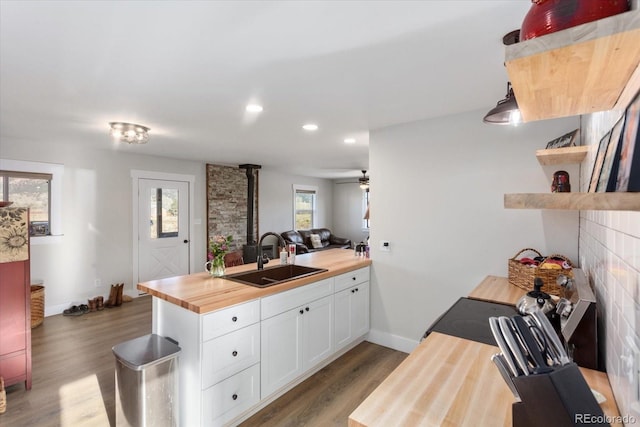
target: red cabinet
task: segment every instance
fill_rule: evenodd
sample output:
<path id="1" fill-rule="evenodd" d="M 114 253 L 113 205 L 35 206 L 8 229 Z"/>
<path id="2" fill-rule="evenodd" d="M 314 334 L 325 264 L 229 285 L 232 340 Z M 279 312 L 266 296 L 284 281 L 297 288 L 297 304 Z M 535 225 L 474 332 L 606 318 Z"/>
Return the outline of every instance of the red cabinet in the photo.
<path id="1" fill-rule="evenodd" d="M 30 270 L 28 224 L 28 210 L 24 208 L 8 208 L 0 208 L 0 374 L 4 379 L 6 386 L 24 381 L 27 389 L 31 389 L 31 344 L 30 311 Z"/>

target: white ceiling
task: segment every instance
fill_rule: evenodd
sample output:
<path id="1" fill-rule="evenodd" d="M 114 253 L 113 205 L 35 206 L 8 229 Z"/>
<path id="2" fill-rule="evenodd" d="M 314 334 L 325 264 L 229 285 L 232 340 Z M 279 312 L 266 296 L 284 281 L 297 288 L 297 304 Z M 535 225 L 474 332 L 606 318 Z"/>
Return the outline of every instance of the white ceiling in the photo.
<path id="1" fill-rule="evenodd" d="M 26 140 L 56 141 L 93 147 L 225 164 L 253 163 L 295 174 L 332 178 L 361 175 L 360 169 L 368 169 L 368 131 L 395 124 L 492 107 L 507 92 L 502 36 L 519 27 L 531 4 L 530 0 L 361 1 L 4 1 L 0 2 L 0 147 Z M 109 121 L 135 122 L 151 128 L 149 144 L 139 146 L 115 145 L 107 134 Z M 249 116 L 243 109 L 251 101 L 265 106 L 261 115 Z M 311 134 L 300 129 L 305 122 L 316 122 L 321 129 Z M 349 146 L 342 141 L 349 136 L 358 140 Z"/>

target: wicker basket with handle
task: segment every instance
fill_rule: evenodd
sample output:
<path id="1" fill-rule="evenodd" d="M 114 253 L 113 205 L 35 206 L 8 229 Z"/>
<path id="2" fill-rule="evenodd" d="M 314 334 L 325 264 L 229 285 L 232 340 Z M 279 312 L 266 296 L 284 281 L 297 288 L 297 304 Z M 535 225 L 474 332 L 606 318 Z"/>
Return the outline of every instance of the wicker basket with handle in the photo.
<path id="1" fill-rule="evenodd" d="M 562 275 L 573 279 L 573 270 L 564 268 L 556 269 L 544 268 L 546 261 L 553 258 L 561 258 L 573 267 L 573 263 L 565 256 L 558 254 L 554 254 L 547 257 L 537 266 L 530 266 L 521 263 L 519 257 L 525 252 L 530 251 L 536 253 L 538 257 L 543 257 L 540 252 L 532 248 L 525 248 L 520 251 L 512 258 L 508 260 L 508 280 L 511 284 L 528 291 L 533 289 L 534 280 L 537 276 L 542 279 L 543 283 L 542 291 L 555 296 L 562 296 L 564 290 L 561 286 L 557 284 L 557 278 Z"/>

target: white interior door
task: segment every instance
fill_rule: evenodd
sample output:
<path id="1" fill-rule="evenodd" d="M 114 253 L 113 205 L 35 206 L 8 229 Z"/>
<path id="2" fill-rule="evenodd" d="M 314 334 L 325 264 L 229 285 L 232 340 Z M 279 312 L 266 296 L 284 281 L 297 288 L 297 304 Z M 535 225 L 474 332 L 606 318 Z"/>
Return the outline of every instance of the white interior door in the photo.
<path id="1" fill-rule="evenodd" d="M 189 230 L 189 182 L 151 179 L 139 179 L 138 184 L 138 281 L 142 282 L 174 276 L 189 274 L 190 259 Z"/>

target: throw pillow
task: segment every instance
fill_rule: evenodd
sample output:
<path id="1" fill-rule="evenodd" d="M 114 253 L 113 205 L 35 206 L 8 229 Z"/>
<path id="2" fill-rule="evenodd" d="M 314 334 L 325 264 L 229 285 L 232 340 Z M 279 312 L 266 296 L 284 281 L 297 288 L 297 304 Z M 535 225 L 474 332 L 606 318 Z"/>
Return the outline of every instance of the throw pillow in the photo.
<path id="1" fill-rule="evenodd" d="M 319 234 L 310 234 L 310 240 L 312 245 L 314 249 L 322 248 L 322 244 L 321 239 Z"/>

